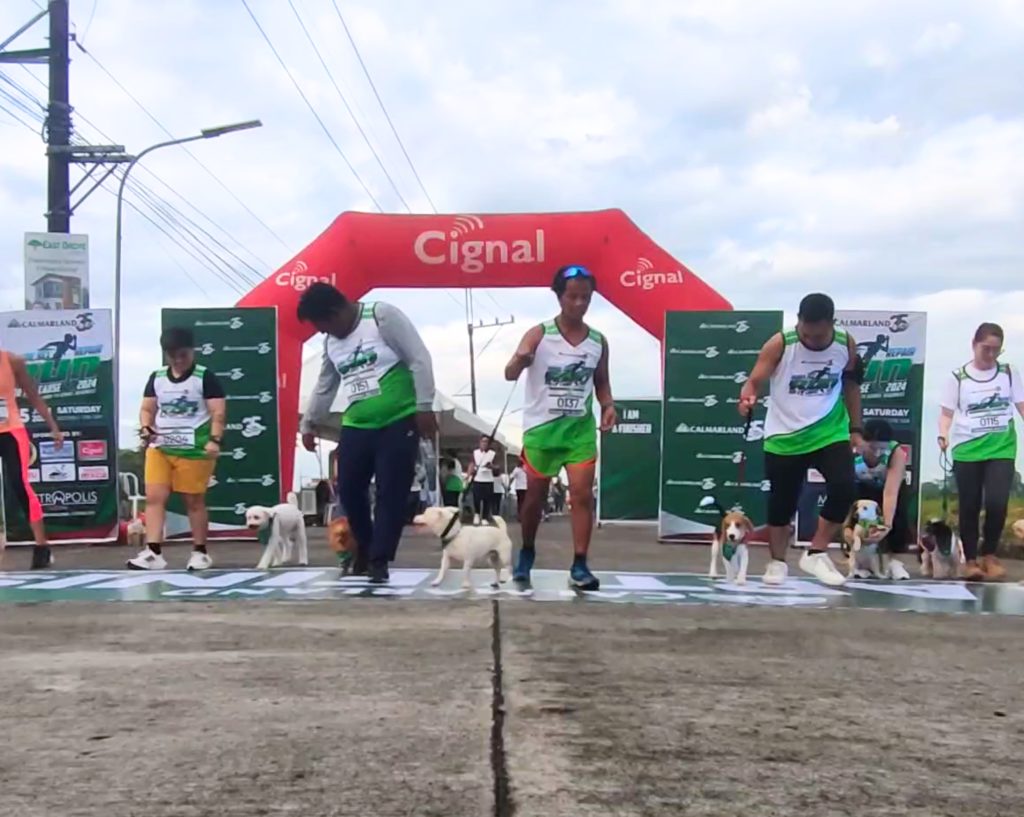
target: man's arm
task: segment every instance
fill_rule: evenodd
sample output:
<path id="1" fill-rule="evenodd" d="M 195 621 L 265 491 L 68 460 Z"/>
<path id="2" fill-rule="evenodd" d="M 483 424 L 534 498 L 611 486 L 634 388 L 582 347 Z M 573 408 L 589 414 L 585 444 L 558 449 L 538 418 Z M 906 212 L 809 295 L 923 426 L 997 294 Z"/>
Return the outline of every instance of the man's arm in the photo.
<path id="1" fill-rule="evenodd" d="M 524 335 L 516 351 L 505 368 L 505 380 L 512 382 L 516 381 L 524 369 L 532 364 L 537 348 L 543 336 L 543 327 L 539 325 L 528 330 Z"/>
<path id="2" fill-rule="evenodd" d="M 376 317 L 381 336 L 385 341 L 407 365 L 412 373 L 416 396 L 417 411 L 432 412 L 435 395 L 435 385 L 431 357 L 417 330 L 407 316 L 396 307 L 380 302 L 376 308 Z"/>
<path id="3" fill-rule="evenodd" d="M 751 371 L 740 392 L 739 410 L 742 415 L 746 416 L 752 411 L 763 386 L 771 377 L 782 358 L 785 346 L 783 334 L 778 333 L 765 342 Z"/>
<path id="4" fill-rule="evenodd" d="M 327 417 L 338 390 L 340 382 L 340 376 L 327 354 L 325 341 L 321 367 L 317 381 L 310 395 L 308 403 L 300 424 L 300 434 L 312 434 L 317 423 Z"/>
<path id="5" fill-rule="evenodd" d="M 601 410 L 601 416 L 600 426 L 601 430 L 606 432 L 611 430 L 617 422 L 617 418 L 610 384 L 609 365 L 609 348 L 606 337 L 602 336 L 602 352 L 596 369 L 594 373 L 594 388 Z"/>
<path id="6" fill-rule="evenodd" d="M 9 353 L 8 358 L 11 364 L 17 386 L 21 389 L 30 404 L 43 419 L 54 436 L 63 436 L 47 404 L 38 391 L 35 381 L 28 372 L 24 359 L 20 356 Z"/>
<path id="7" fill-rule="evenodd" d="M 212 370 L 207 369 L 204 374 L 203 385 L 203 394 L 207 409 L 211 417 L 211 437 L 222 441 L 226 426 L 226 393 L 221 382 Z"/>
<path id="8" fill-rule="evenodd" d="M 859 430 L 855 433 L 860 434 L 863 426 L 861 391 L 861 382 L 863 378 L 863 364 L 857 353 L 856 343 L 852 335 L 847 335 L 847 342 L 849 353 L 849 360 L 843 372 L 843 394 L 850 420 L 851 427 Z"/>

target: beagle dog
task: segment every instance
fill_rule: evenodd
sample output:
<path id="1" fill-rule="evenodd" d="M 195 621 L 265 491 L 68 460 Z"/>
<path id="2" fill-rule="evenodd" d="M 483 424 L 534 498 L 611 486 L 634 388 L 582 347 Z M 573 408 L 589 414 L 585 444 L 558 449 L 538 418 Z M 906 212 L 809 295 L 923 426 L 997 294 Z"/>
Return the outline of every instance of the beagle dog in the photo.
<path id="1" fill-rule="evenodd" d="M 888 571 L 885 563 L 885 554 L 880 552 L 879 544 L 888 532 L 884 524 L 879 504 L 872 500 L 857 500 L 852 506 L 843 525 L 842 550 L 848 561 L 847 578 L 888 578 Z"/>
<path id="2" fill-rule="evenodd" d="M 724 567 L 726 582 L 742 585 L 746 583 L 749 556 L 746 539 L 753 531 L 753 525 L 749 518 L 739 510 L 726 511 L 715 498 L 708 496 L 700 502 L 701 507 L 712 507 L 718 510 L 721 518 L 712 540 L 711 557 L 708 578 L 718 578 L 717 563 L 720 558 Z"/>

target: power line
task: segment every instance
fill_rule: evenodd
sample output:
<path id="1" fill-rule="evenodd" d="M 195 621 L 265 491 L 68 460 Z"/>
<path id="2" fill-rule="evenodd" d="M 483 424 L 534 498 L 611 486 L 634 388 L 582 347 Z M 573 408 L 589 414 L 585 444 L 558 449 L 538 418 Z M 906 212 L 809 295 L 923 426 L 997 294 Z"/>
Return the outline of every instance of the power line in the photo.
<path id="1" fill-rule="evenodd" d="M 265 222 L 218 176 L 190 150 L 184 146 L 180 148 L 223 189 L 256 221 L 287 250 L 291 251 L 286 242 Z M 154 114 L 113 75 L 91 51 L 86 50 L 82 44 L 76 41 L 75 46 L 99 67 L 102 72 L 146 114 L 148 118 L 156 124 L 164 134 L 173 139 L 173 135 Z"/>
<path id="2" fill-rule="evenodd" d="M 434 213 L 438 212 L 418 173 L 412 160 L 401 139 L 382 99 L 373 81 L 369 71 L 353 38 L 346 23 L 343 15 L 335 0 L 330 0 L 333 6 L 361 67 L 390 128 L 404 155 L 420 188 Z"/>
<path id="3" fill-rule="evenodd" d="M 302 30 L 325 71 L 331 83 L 357 129 L 395 193 L 407 212 L 412 213 L 411 208 L 403 196 L 360 123 L 335 79 L 333 74 L 328 66 L 292 0 L 287 1 Z"/>
<path id="4" fill-rule="evenodd" d="M 378 211 L 383 212 L 383 209 L 335 139 L 318 113 L 305 94 L 297 81 L 249 6 L 247 0 L 240 0 L 270 49 L 289 78 L 302 99 L 322 129 L 329 140 L 343 160 L 364 191 L 374 204 Z"/>

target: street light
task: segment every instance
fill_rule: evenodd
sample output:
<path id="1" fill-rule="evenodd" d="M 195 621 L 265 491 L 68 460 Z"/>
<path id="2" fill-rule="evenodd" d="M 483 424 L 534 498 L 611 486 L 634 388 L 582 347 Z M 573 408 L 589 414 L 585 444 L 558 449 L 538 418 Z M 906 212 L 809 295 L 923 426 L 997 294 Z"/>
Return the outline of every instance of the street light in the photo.
<path id="1" fill-rule="evenodd" d="M 115 247 L 114 319 L 114 445 L 117 452 L 120 414 L 120 333 L 121 319 L 121 270 L 123 193 L 131 170 L 144 156 L 158 149 L 204 139 L 214 138 L 238 131 L 261 127 L 263 123 L 259 120 L 249 120 L 244 122 L 204 129 L 199 134 L 158 143 L 148 147 L 132 158 L 121 178 L 117 195 Z M 115 473 L 118 470 L 115 461 Z M 120 520 L 120 509 L 117 516 Z"/>

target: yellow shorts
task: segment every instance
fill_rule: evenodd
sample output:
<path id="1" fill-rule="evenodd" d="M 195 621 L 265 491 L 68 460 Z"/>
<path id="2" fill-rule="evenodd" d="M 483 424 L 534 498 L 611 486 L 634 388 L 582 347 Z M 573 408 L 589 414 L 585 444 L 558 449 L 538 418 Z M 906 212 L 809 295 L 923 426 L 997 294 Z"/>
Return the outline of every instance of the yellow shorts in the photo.
<path id="1" fill-rule="evenodd" d="M 216 463 L 215 459 L 203 458 L 190 458 L 168 455 L 156 448 L 147 448 L 145 458 L 145 484 L 150 485 L 169 485 L 173 493 L 188 494 L 205 494 Z"/>

